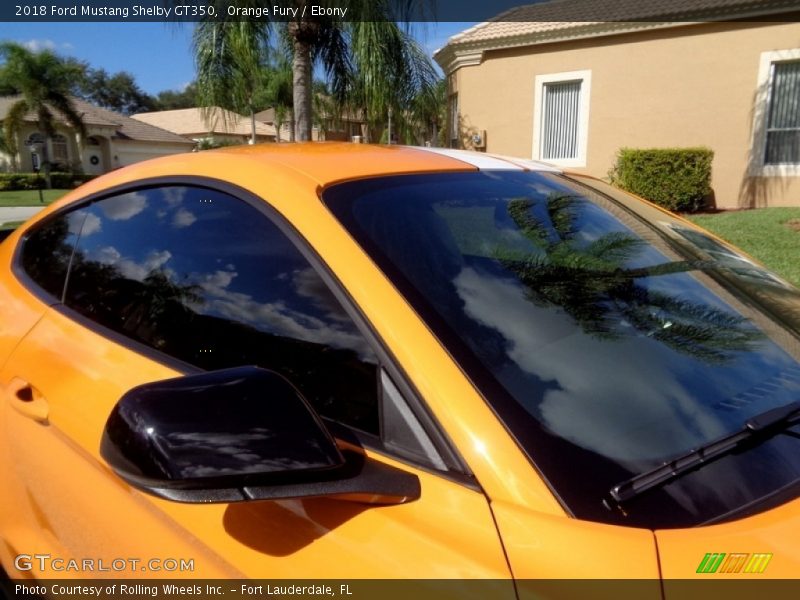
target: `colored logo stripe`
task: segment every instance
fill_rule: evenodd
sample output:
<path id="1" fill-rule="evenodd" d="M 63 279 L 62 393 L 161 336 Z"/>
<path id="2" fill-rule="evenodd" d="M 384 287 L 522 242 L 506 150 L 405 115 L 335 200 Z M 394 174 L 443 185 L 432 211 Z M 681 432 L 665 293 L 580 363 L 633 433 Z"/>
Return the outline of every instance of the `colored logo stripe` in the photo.
<path id="1" fill-rule="evenodd" d="M 753 553 L 744 570 L 745 573 L 763 573 L 772 558 L 772 553 Z"/>
<path id="2" fill-rule="evenodd" d="M 744 553 L 706 553 L 696 570 L 697 573 L 707 574 L 722 573 L 747 573 L 752 574 L 763 573 L 772 558 L 772 553 L 756 553 L 752 554 Z"/>
<path id="3" fill-rule="evenodd" d="M 696 573 L 715 573 L 726 555 L 725 553 L 707 553 L 704 557 L 697 569 Z"/>
<path id="4" fill-rule="evenodd" d="M 720 573 L 739 573 L 746 563 L 748 558 L 750 555 L 746 553 L 731 553 L 721 566 Z"/>

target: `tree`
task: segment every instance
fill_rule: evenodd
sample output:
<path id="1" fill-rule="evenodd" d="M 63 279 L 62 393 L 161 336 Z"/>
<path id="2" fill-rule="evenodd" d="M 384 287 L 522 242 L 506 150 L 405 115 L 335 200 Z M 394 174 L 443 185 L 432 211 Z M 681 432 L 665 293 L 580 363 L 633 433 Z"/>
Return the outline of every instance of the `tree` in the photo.
<path id="1" fill-rule="evenodd" d="M 277 53 L 274 62 L 263 71 L 263 79 L 261 92 L 258 98 L 258 103 L 265 107 L 272 107 L 274 111 L 274 120 L 276 131 L 276 141 L 281 142 L 281 131 L 283 124 L 288 120 L 293 124 L 293 101 L 291 59 L 284 53 Z M 293 126 L 290 130 L 290 142 L 296 138 Z"/>
<path id="2" fill-rule="evenodd" d="M 251 122 L 251 143 L 255 143 L 256 135 L 255 111 L 257 95 L 261 86 L 268 57 L 268 31 L 262 23 L 248 20 L 232 21 L 205 20 L 197 24 L 194 32 L 193 41 L 198 74 L 199 101 L 206 109 L 206 119 L 211 118 L 213 107 L 218 106 L 237 112 L 249 114 Z"/>
<path id="3" fill-rule="evenodd" d="M 154 99 L 139 88 L 131 74 L 123 71 L 110 75 L 103 69 L 87 69 L 85 76 L 80 86 L 80 97 L 98 106 L 128 115 L 140 112 L 153 110 L 156 103 Z"/>
<path id="4" fill-rule="evenodd" d="M 197 106 L 199 93 L 196 82 L 191 82 L 182 91 L 174 90 L 166 90 L 158 93 L 154 100 L 154 110 L 171 110 L 193 108 Z"/>
<path id="5" fill-rule="evenodd" d="M 48 149 L 51 139 L 57 133 L 56 124 L 61 117 L 85 139 L 86 135 L 86 128 L 70 97 L 74 80 L 79 75 L 73 62 L 65 61 L 50 51 L 33 52 L 16 43 L 2 43 L 0 47 L 0 54 L 5 60 L 2 69 L 2 79 L 21 96 L 10 108 L 4 122 L 4 134 L 7 145 L 16 149 L 16 138 L 27 114 L 35 113 L 38 126 L 45 136 L 45 143 L 42 149 L 42 163 L 47 187 L 51 188 L 50 173 L 50 160 Z"/>
<path id="6" fill-rule="evenodd" d="M 302 17 L 280 24 L 280 30 L 291 52 L 294 126 L 296 140 L 311 140 L 313 91 L 312 80 L 314 63 L 320 63 L 325 70 L 333 97 L 340 106 L 357 104 L 363 107 L 375 130 L 383 120 L 390 105 L 397 114 L 403 114 L 409 109 L 408 100 L 435 82 L 435 72 L 430 61 L 409 35 L 396 24 L 414 11 L 425 6 L 427 0 L 405 0 L 399 3 L 391 0 L 352 0 L 348 6 L 348 21 L 319 17 Z M 257 48 L 269 37 L 271 23 L 265 20 L 245 22 L 208 20 L 196 25 L 195 36 L 205 42 L 195 45 L 199 72 L 204 64 L 214 76 L 199 82 L 202 93 L 205 83 L 215 87 L 214 81 L 236 82 L 238 75 L 234 72 L 241 69 L 245 74 L 255 72 L 245 68 L 242 63 L 232 59 L 229 53 L 235 46 L 222 41 L 230 38 L 228 34 L 238 31 Z M 271 7 L 273 3 L 262 0 L 238 0 L 237 7 L 241 9 Z M 214 0 L 217 15 L 226 15 L 230 0 Z M 292 0 L 298 14 L 305 15 L 303 0 Z M 258 53 L 250 51 L 248 60 Z M 183 0 L 170 0 L 179 4 Z M 209 55 L 214 61 L 207 63 Z"/>
<path id="7" fill-rule="evenodd" d="M 389 109 L 392 113 L 393 132 L 401 132 L 404 139 L 413 138 L 416 118 L 414 109 L 416 104 L 421 105 L 421 99 L 434 96 L 438 77 L 428 57 L 410 35 L 394 22 L 384 20 L 380 21 L 357 21 L 349 24 L 350 55 L 351 69 L 345 104 L 353 111 L 361 110 L 367 122 L 368 141 L 378 141 L 387 123 Z"/>
<path id="8" fill-rule="evenodd" d="M 425 89 L 415 97 L 411 104 L 411 112 L 413 129 L 410 133 L 412 137 L 416 137 L 418 142 L 430 141 L 432 146 L 445 146 L 444 139 L 447 103 L 447 88 L 445 79 L 439 79 L 432 89 Z"/>
<path id="9" fill-rule="evenodd" d="M 377 141 L 386 122 L 390 108 L 402 123 L 409 111 L 414 97 L 433 88 L 438 78 L 429 59 L 407 31 L 401 28 L 395 19 L 404 16 L 391 8 L 392 3 L 386 0 L 354 0 L 348 7 L 353 13 L 352 19 L 345 22 L 327 19 L 291 21 L 287 28 L 293 50 L 295 125 L 297 139 L 310 139 L 311 123 L 310 113 L 313 94 L 311 79 L 312 64 L 317 61 L 321 62 L 325 70 L 333 98 L 339 106 L 363 112 L 368 125 L 368 141 Z M 402 3 L 410 11 L 417 2 Z"/>

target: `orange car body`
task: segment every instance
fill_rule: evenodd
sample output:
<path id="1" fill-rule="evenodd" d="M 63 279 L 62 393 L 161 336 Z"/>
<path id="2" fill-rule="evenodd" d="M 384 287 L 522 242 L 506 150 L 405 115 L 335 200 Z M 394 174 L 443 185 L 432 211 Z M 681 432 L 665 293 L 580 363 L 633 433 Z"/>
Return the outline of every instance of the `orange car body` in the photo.
<path id="1" fill-rule="evenodd" d="M 0 244 L 0 562 L 12 577 L 95 577 L 304 578 L 679 579 L 710 577 L 697 571 L 700 560 L 709 552 L 773 554 L 764 573 L 717 573 L 716 578 L 795 578 L 800 572 L 800 498 L 755 515 L 714 525 L 657 531 L 585 521 L 570 516 L 453 358 L 400 293 L 321 202 L 320 191 L 340 181 L 389 175 L 475 171 L 479 168 L 461 158 L 409 148 L 314 144 L 243 148 L 176 156 L 147 162 L 105 175 L 75 190 L 24 225 Z M 126 391 L 145 382 L 174 377 L 181 373 L 63 315 L 30 291 L 11 270 L 19 240 L 53 212 L 96 193 L 144 180 L 210 177 L 240 187 L 272 205 L 324 261 L 411 382 L 472 473 L 475 485 L 466 485 L 369 449 L 375 459 L 417 474 L 423 492 L 417 501 L 391 506 L 374 506 L 323 498 L 224 504 L 182 504 L 142 494 L 117 477 L 99 455 L 99 441 L 109 412 Z M 38 562 L 20 572 L 19 555 L 42 555 L 80 560 L 88 556 L 109 563 L 119 557 L 192 559 L 193 570 L 158 570 L 155 562 L 145 575 L 136 562 L 110 572 L 58 571 Z M 21 404 L 16 394 L 26 387 L 33 396 Z M 642 203 L 641 211 L 658 212 Z"/>

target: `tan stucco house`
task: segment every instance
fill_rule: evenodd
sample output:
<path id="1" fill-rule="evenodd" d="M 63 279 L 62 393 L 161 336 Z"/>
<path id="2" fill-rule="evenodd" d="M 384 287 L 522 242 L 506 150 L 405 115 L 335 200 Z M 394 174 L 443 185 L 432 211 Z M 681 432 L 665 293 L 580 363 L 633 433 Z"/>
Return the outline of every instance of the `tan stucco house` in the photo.
<path id="1" fill-rule="evenodd" d="M 277 126 L 275 108 L 268 108 L 268 109 L 255 113 L 255 118 L 257 122 L 273 128 L 276 132 L 276 141 L 289 141 L 292 133 L 291 119 L 289 114 L 281 123 L 280 129 Z"/>
<path id="2" fill-rule="evenodd" d="M 554 0 L 511 10 L 454 36 L 434 56 L 448 77 L 448 130 L 451 145 L 546 161 L 569 169 L 605 178 L 619 148 L 708 146 L 715 151 L 712 183 L 718 208 L 800 205 L 800 1 L 790 0 Z"/>
<path id="3" fill-rule="evenodd" d="M 316 124 L 312 126 L 312 141 L 352 141 L 357 137 L 363 138 L 365 134 L 366 123 L 359 111 L 348 111 L 338 115 L 317 115 L 317 119 L 322 121 L 322 126 Z M 256 120 L 276 129 L 275 108 L 269 108 L 255 114 Z M 288 141 L 292 139 L 290 116 L 281 123 L 279 141 Z"/>
<path id="4" fill-rule="evenodd" d="M 192 142 L 178 135 L 109 110 L 103 109 L 76 98 L 71 98 L 73 105 L 82 118 L 87 131 L 87 138 L 83 141 L 58 112 L 54 110 L 57 120 L 57 135 L 49 140 L 49 158 L 56 168 L 81 168 L 86 174 L 100 174 L 147 159 L 173 154 L 192 151 Z M 24 126 L 17 133 L 17 150 L 16 163 L 19 171 L 30 172 L 36 167 L 39 155 L 31 149 L 46 142 L 45 137 L 38 127 L 36 115 L 30 112 L 24 119 Z M 0 97 L 0 121 L 1 123 L 19 96 Z M 9 167 L 12 161 L 10 156 L 0 154 L 0 169 Z"/>
<path id="5" fill-rule="evenodd" d="M 218 107 L 211 107 L 207 109 L 193 108 L 141 113 L 133 115 L 133 119 L 159 127 L 184 137 L 195 142 L 205 140 L 216 142 L 245 144 L 249 142 L 251 135 L 251 121 L 249 117 Z M 276 132 L 274 127 L 256 120 L 256 142 L 274 142 L 276 138 Z"/>

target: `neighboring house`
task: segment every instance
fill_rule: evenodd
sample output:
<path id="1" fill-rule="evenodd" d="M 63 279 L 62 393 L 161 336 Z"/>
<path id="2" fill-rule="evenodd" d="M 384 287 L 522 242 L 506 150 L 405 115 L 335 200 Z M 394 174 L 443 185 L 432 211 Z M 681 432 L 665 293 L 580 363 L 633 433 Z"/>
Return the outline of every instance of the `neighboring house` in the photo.
<path id="1" fill-rule="evenodd" d="M 347 112 L 337 117 L 329 115 L 316 115 L 315 120 L 319 122 L 312 126 L 312 141 L 352 141 L 356 136 L 365 136 L 365 122 L 359 113 Z M 256 120 L 275 128 L 275 111 L 273 107 L 255 114 Z M 280 130 L 280 141 L 289 141 L 291 137 L 291 126 L 290 117 L 287 116 L 286 120 L 282 122 Z"/>
<path id="2" fill-rule="evenodd" d="M 367 133 L 367 125 L 361 110 L 345 110 L 340 114 L 329 114 L 330 108 L 324 108 L 316 115 L 315 120 L 318 122 L 316 126 L 319 130 L 319 137 L 321 140 L 334 141 L 353 141 L 355 137 L 363 140 Z"/>
<path id="3" fill-rule="evenodd" d="M 434 56 L 448 77 L 448 130 L 451 145 L 536 159 L 605 178 L 619 148 L 708 146 L 714 150 L 713 187 L 718 208 L 800 205 L 800 3 L 793 0 L 555 0 L 545 3 L 516 8 L 454 36 Z"/>
<path id="4" fill-rule="evenodd" d="M 275 108 L 269 108 L 255 114 L 256 121 L 273 128 L 277 132 L 278 128 L 275 119 Z M 291 113 L 287 113 L 287 115 L 281 124 L 280 131 L 280 135 L 275 139 L 284 142 L 291 140 Z"/>
<path id="5" fill-rule="evenodd" d="M 79 136 L 56 111 L 58 133 L 50 140 L 49 155 L 51 163 L 57 168 L 63 169 L 80 167 L 86 174 L 100 174 L 150 158 L 191 151 L 193 146 L 191 142 L 170 132 L 132 119 L 126 116 L 96 106 L 76 98 L 71 98 L 86 127 L 88 137 L 81 143 Z M 17 132 L 17 166 L 20 171 L 31 171 L 39 166 L 40 156 L 31 150 L 34 145 L 45 143 L 45 137 L 38 127 L 35 113 L 30 113 L 25 117 L 23 128 Z M 9 110 L 19 97 L 0 97 L 0 123 L 4 120 Z M 0 167 L 9 167 L 12 157 L 0 154 Z"/>
<path id="6" fill-rule="evenodd" d="M 136 114 L 132 118 L 167 130 L 196 142 L 203 140 L 220 143 L 249 143 L 251 136 L 251 121 L 249 116 L 245 116 L 219 107 L 212 107 L 208 109 L 194 108 L 142 113 Z M 256 142 L 274 142 L 276 137 L 275 128 L 256 121 Z"/>

